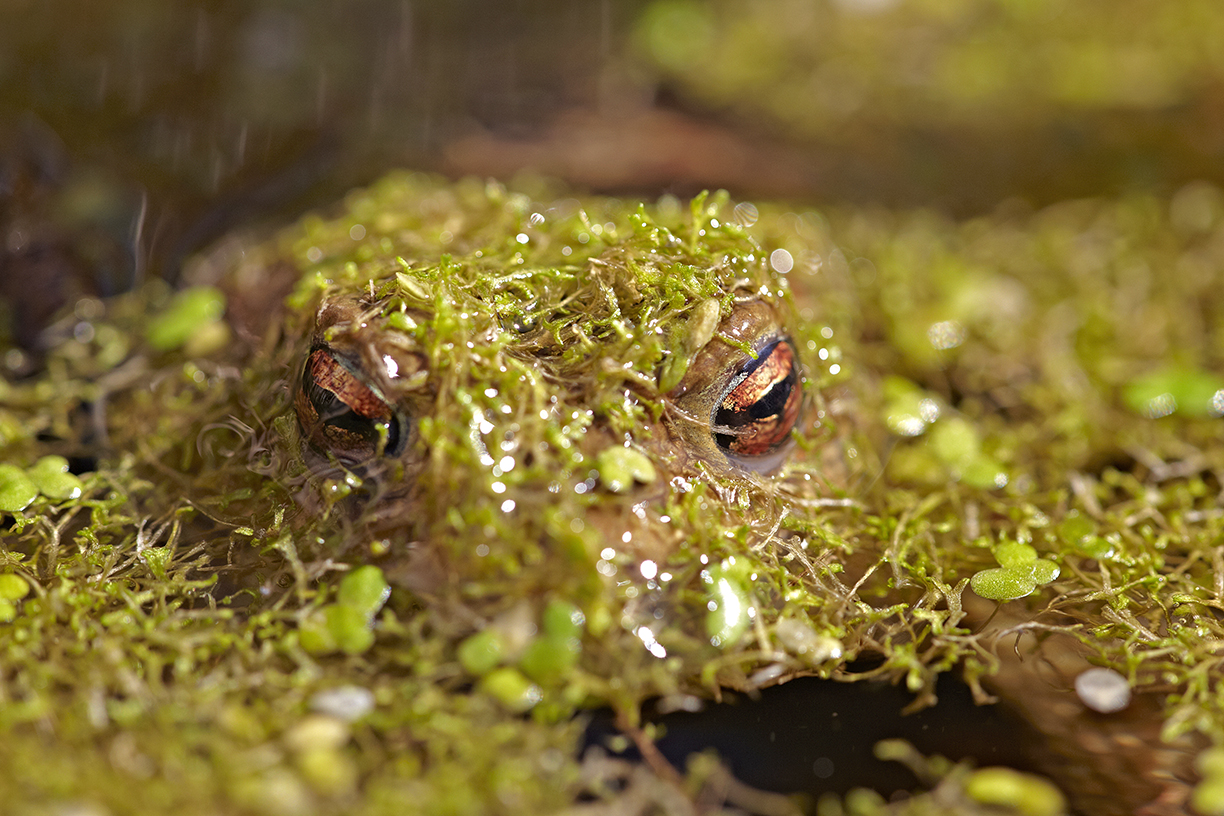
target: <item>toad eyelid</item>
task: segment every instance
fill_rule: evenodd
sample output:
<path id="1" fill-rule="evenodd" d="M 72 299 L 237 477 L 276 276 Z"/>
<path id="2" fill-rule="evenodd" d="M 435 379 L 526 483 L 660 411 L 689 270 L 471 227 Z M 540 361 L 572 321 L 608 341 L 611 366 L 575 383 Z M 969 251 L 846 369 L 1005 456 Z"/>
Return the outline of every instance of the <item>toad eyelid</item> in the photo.
<path id="1" fill-rule="evenodd" d="M 744 362 L 737 372 L 729 381 L 722 391 L 719 400 L 720 405 L 740 385 L 755 372 L 780 342 L 784 342 L 783 338 L 775 337 L 766 340 L 756 352 L 756 356 Z"/>

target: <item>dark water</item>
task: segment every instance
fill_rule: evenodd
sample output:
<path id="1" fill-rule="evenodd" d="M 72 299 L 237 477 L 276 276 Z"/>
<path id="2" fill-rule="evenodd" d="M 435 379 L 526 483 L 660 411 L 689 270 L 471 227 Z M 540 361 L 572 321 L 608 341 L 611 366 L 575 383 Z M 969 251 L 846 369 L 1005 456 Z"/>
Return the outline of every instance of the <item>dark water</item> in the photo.
<path id="1" fill-rule="evenodd" d="M 844 793 L 853 788 L 871 788 L 886 796 L 895 791 L 911 791 L 922 782 L 901 763 L 876 759 L 872 748 L 883 739 L 905 739 L 927 756 L 937 754 L 956 760 L 973 759 L 979 765 L 1002 765 L 1033 770 L 1040 739 L 1030 726 L 1001 706 L 976 706 L 967 686 L 946 674 L 937 684 L 939 705 L 906 715 L 901 714 L 914 697 L 902 688 L 880 682 L 847 683 L 804 678 L 763 691 L 757 699 L 711 704 L 698 713 L 678 712 L 649 718 L 666 729 L 657 744 L 664 756 L 681 769 L 690 755 L 714 748 L 735 776 L 748 785 L 783 793 L 805 793 L 815 797 L 827 792 Z M 588 745 L 604 745 L 616 731 L 608 714 L 597 716 L 587 731 Z"/>

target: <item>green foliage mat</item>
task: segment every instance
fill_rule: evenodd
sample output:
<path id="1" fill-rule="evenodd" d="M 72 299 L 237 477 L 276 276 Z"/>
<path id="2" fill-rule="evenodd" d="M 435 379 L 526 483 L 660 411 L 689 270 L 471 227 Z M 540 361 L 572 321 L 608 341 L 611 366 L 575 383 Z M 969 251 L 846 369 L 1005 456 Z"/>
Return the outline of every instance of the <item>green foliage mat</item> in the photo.
<path id="1" fill-rule="evenodd" d="M 1196 184 L 1171 197 L 1070 202 L 1032 213 L 1015 207 L 959 224 L 926 212 L 824 211 L 703 196 L 691 203 L 578 199 L 541 181 L 506 187 L 396 174 L 269 239 L 232 238 L 193 263 L 192 287 L 175 295 L 157 286 L 105 303 L 84 299 L 52 329 L 60 337 L 36 378 L 0 380 L 0 802 L 12 813 L 543 813 L 581 806 L 687 812 L 688 801 L 724 801 L 777 813 L 789 803 L 738 789 L 710 756 L 677 773 L 577 755 L 582 708 L 610 704 L 628 734 L 648 746 L 637 708 L 648 697 L 716 696 L 811 674 L 848 682 L 847 660 L 878 654 L 877 676 L 903 683 L 927 706 L 938 674 L 960 670 L 984 700 L 993 692 L 1021 708 L 1040 731 L 1061 735 L 1068 687 L 1016 680 L 1044 660 L 1113 667 L 1127 682 L 1153 741 L 1128 750 L 1166 757 L 1174 768 L 1146 792 L 1223 813 L 1213 751 L 1200 755 L 1202 783 L 1192 790 L 1194 752 L 1224 740 L 1224 712 L 1218 692 L 1224 575 L 1220 416 L 1224 411 L 1224 195 Z M 776 303 L 804 366 L 808 402 L 787 464 L 774 476 L 738 470 L 677 442 L 673 387 L 691 370 L 714 325 L 748 297 Z M 358 469 L 309 447 L 291 406 L 320 301 L 348 296 L 360 302 L 369 349 L 397 337 L 425 362 L 403 398 L 413 406 L 411 454 Z M 983 812 L 1004 801 L 1019 813 L 1060 813 L 1063 797 L 1040 777 L 925 759 L 891 743 L 879 751 L 916 767 L 932 791 L 892 805 L 866 791 L 823 800 L 821 812 Z M 1098 792 L 1050 771 L 1080 807 Z"/>

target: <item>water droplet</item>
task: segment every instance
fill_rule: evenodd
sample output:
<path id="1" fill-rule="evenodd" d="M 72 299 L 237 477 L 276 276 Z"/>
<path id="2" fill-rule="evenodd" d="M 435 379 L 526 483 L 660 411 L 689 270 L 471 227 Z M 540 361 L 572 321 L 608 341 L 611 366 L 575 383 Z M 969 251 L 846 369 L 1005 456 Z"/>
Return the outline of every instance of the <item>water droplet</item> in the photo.
<path id="1" fill-rule="evenodd" d="M 358 686 L 348 685 L 318 692 L 310 699 L 310 708 L 314 711 L 347 722 L 352 722 L 364 716 L 374 708 L 375 702 L 374 695 L 369 689 Z"/>
<path id="2" fill-rule="evenodd" d="M 1156 419 L 1170 415 L 1177 410 L 1177 402 L 1175 397 L 1171 393 L 1165 392 L 1147 401 L 1143 408 L 1143 415 L 1149 418 Z"/>
<path id="3" fill-rule="evenodd" d="M 779 248 L 772 252 L 769 259 L 770 265 L 774 270 L 781 274 L 787 274 L 793 269 L 794 263 L 793 257 L 789 251 Z"/>
<path id="4" fill-rule="evenodd" d="M 1086 670 L 1078 675 L 1075 681 L 1075 691 L 1086 707 L 1101 713 L 1112 713 L 1120 711 L 1129 705 L 1131 694 L 1130 686 L 1125 677 L 1113 669 L 1099 667 Z"/>
<path id="5" fill-rule="evenodd" d="M 640 626 L 635 632 L 647 650 L 654 656 L 661 659 L 667 656 L 666 649 L 658 642 L 653 633 L 648 627 Z"/>
<path id="6" fill-rule="evenodd" d="M 734 208 L 733 213 L 736 220 L 741 226 L 750 227 L 756 223 L 759 217 L 759 212 L 756 206 L 749 202 L 740 202 Z"/>
<path id="7" fill-rule="evenodd" d="M 930 326 L 927 332 L 928 338 L 933 347 L 942 350 L 954 348 L 963 343 L 966 335 L 965 329 L 958 321 L 949 320 L 935 323 Z"/>

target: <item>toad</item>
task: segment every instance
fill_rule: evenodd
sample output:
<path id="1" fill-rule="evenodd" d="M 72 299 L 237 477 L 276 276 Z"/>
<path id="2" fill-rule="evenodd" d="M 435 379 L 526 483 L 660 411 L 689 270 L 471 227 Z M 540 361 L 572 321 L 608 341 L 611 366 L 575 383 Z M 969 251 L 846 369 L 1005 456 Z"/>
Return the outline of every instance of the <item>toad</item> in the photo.
<path id="1" fill-rule="evenodd" d="M 539 202 L 494 185 L 462 184 L 451 190 L 399 178 L 356 197 L 338 221 L 311 220 L 273 249 L 247 253 L 217 281 L 237 304 L 269 289 L 289 288 L 288 307 L 231 312 L 244 341 L 272 351 L 283 384 L 264 411 L 276 433 L 257 442 L 277 464 L 268 468 L 294 497 L 284 528 L 311 531 L 310 558 L 375 565 L 459 645 L 477 637 L 488 655 L 464 664 L 475 675 L 511 676 L 531 701 L 579 699 L 607 686 L 617 665 L 632 696 L 711 690 L 761 668 L 754 659 L 698 680 L 708 660 L 755 641 L 768 650 L 771 680 L 839 658 L 843 648 L 836 633 L 792 619 L 796 655 L 760 639 L 793 592 L 827 555 L 811 530 L 816 507 L 845 502 L 836 485 L 843 479 L 829 413 L 804 358 L 829 345 L 816 326 L 800 329 L 787 280 L 743 225 L 722 215 L 726 200 L 702 197 L 682 209 L 675 200 L 616 221 L 571 199 Z M 548 609 L 562 609 L 591 636 L 562 644 L 546 631 Z"/>

